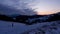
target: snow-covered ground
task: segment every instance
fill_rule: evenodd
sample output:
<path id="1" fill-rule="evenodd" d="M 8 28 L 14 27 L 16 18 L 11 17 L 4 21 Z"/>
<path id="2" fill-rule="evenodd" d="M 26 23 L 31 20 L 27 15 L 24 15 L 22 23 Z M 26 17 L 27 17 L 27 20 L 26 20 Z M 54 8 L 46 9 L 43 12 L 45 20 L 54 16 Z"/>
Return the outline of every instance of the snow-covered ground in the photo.
<path id="1" fill-rule="evenodd" d="M 0 34 L 45 34 L 43 33 L 48 34 L 60 34 L 60 20 L 58 21 L 49 22 L 39 23 L 31 25 L 26 25 L 21 23 L 13 22 L 1 21 L 0 19 Z M 13 27 L 12 25 L 13 23 Z"/>

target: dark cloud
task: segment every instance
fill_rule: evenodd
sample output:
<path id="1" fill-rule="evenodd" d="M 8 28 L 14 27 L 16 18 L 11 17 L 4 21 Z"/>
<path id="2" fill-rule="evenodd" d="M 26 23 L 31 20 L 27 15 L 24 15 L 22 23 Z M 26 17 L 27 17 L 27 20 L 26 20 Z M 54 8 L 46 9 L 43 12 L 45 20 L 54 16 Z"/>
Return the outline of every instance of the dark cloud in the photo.
<path id="1" fill-rule="evenodd" d="M 27 2 L 24 2 L 24 0 L 0 0 L 0 14 L 4 14 L 9 15 L 15 14 L 26 15 L 32 15 L 36 14 L 33 9 L 32 9 L 29 7 Z"/>

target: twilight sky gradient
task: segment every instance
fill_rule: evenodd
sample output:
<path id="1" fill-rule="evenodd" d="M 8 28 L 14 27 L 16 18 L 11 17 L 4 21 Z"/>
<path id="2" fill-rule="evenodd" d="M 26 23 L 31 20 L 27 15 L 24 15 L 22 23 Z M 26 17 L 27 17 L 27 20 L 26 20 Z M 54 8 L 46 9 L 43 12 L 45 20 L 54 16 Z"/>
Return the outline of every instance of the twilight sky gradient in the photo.
<path id="1" fill-rule="evenodd" d="M 4 14 L 7 14 L 8 13 L 8 14 L 15 14 L 16 13 L 17 14 L 17 13 L 19 14 L 22 13 L 24 15 L 24 14 L 35 14 L 31 12 L 32 13 L 24 11 L 23 9 L 31 8 L 34 9 L 34 10 L 38 15 L 47 15 L 47 14 L 53 14 L 54 13 L 60 12 L 60 0 L 0 0 L 0 4 L 1 4 L 9 8 L 11 8 L 11 9 L 15 9 L 16 11 L 13 12 L 8 10 L 7 8 L 5 12 L 5 9 L 2 8 L 0 8 L 0 13 L 4 13 Z M 3 12 L 2 10 L 4 10 Z M 17 11 L 17 10 L 19 10 Z M 2 9 L 2 10 L 1 10 Z M 20 11 L 19 11 L 20 10 Z"/>
<path id="2" fill-rule="evenodd" d="M 34 10 L 36 7 L 37 14 L 41 15 L 40 14 L 42 15 L 46 14 L 50 14 L 58 12 L 60 12 L 60 0 L 36 0 L 35 2 L 36 4 L 32 6 L 31 6 Z M 32 4 L 33 4 L 33 3 L 32 2 Z"/>

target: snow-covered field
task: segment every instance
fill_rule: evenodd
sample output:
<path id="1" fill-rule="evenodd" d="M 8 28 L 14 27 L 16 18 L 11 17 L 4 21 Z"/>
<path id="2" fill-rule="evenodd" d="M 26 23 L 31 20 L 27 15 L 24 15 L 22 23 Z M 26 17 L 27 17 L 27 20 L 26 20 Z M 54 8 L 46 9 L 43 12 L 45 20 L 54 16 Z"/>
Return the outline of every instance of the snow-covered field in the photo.
<path id="1" fill-rule="evenodd" d="M 0 19 L 0 34 L 60 34 L 60 20 L 58 21 L 49 22 L 39 23 L 31 25 L 27 25 L 20 23 L 15 22 L 17 23 L 13 22 L 1 21 Z M 13 23 L 13 27 L 12 25 Z"/>

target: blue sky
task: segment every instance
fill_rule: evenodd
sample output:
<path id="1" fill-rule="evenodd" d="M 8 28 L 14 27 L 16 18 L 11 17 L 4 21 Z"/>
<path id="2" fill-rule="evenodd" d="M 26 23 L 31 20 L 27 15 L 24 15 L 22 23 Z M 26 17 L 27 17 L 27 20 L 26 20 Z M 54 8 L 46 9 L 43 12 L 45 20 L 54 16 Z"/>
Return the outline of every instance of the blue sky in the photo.
<path id="1" fill-rule="evenodd" d="M 35 12 L 40 15 L 43 14 L 50 14 L 58 12 L 60 12 L 60 0 L 0 0 L 0 4 L 1 4 L 8 7 L 9 8 L 18 10 L 22 10 L 20 11 L 18 11 L 16 12 L 17 11 L 13 12 L 11 10 L 9 14 L 19 13 L 17 14 L 22 13 L 23 15 L 23 13 L 27 14 L 28 13 L 22 9 L 28 9 L 26 8 L 32 9 L 30 8 L 34 9 Z M 0 13 L 3 13 L 8 14 L 6 13 L 10 11 L 5 11 L 7 12 L 3 11 L 0 11 Z M 32 13 L 28 12 L 29 14 L 33 13 L 31 12 Z M 0 10 L 2 9 L 1 7 Z"/>

